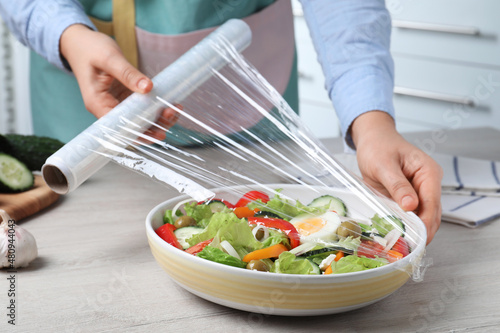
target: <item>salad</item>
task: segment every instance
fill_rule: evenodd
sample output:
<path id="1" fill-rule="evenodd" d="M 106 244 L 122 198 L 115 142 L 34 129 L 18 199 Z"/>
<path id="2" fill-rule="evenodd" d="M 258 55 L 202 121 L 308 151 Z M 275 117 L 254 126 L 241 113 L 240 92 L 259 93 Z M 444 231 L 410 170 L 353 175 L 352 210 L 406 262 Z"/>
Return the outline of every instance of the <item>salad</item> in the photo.
<path id="1" fill-rule="evenodd" d="M 156 230 L 157 235 L 169 244 L 192 255 L 219 263 L 245 269 L 276 273 L 318 275 L 338 274 L 361 271 L 379 267 L 401 259 L 410 253 L 410 249 L 404 237 L 404 225 L 400 219 L 392 216 L 381 217 L 376 215 L 363 223 L 348 217 L 348 210 L 345 204 L 340 198 L 329 195 L 320 196 L 307 205 L 283 198 L 278 189 L 272 199 L 266 193 L 259 191 L 246 192 L 235 204 L 222 199 L 213 199 L 202 202 L 187 200 L 179 203 L 172 209 L 165 212 L 163 218 L 164 224 Z"/>

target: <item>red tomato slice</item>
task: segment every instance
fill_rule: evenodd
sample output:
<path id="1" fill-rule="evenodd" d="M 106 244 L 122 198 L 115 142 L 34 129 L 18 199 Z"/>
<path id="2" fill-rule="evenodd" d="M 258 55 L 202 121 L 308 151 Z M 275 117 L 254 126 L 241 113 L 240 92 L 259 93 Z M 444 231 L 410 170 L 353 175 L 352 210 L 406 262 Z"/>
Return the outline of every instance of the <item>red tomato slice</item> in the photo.
<path id="1" fill-rule="evenodd" d="M 367 240 L 363 240 L 359 246 L 357 250 L 357 255 L 360 256 L 364 256 L 368 258 L 375 258 L 375 256 L 380 256 L 381 253 L 384 249 L 384 247 L 380 244 L 376 242 Z"/>
<path id="2" fill-rule="evenodd" d="M 408 244 L 404 238 L 403 237 L 399 237 L 392 249 L 393 250 L 400 253 L 405 257 L 409 254 L 409 248 Z"/>
<path id="3" fill-rule="evenodd" d="M 183 249 L 182 247 L 178 241 L 174 233 L 176 229 L 174 225 L 167 223 L 155 230 L 158 236 L 171 245 L 178 248 L 182 250 Z"/>
<path id="4" fill-rule="evenodd" d="M 213 238 L 205 241 L 203 241 L 185 250 L 187 253 L 195 255 L 200 252 L 208 245 L 213 241 Z"/>
<path id="5" fill-rule="evenodd" d="M 265 193 L 258 191 L 250 191 L 246 193 L 240 198 L 240 200 L 233 206 L 236 207 L 240 207 L 245 206 L 252 201 L 258 200 L 258 199 L 262 200 L 262 202 L 266 203 L 270 200 L 269 196 Z"/>

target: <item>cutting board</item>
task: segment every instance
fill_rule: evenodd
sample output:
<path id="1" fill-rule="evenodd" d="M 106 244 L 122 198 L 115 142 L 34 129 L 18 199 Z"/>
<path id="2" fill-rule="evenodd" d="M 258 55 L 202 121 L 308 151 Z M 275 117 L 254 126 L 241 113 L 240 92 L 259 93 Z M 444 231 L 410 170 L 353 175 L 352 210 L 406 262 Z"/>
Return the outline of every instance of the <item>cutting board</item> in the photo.
<path id="1" fill-rule="evenodd" d="M 32 215 L 38 212 L 56 202 L 59 197 L 59 195 L 51 190 L 46 184 L 40 175 L 35 175 L 35 182 L 33 188 L 24 192 L 12 194 L 0 194 L 0 209 L 4 209 L 10 216 L 13 219 L 17 222 L 22 219 Z"/>

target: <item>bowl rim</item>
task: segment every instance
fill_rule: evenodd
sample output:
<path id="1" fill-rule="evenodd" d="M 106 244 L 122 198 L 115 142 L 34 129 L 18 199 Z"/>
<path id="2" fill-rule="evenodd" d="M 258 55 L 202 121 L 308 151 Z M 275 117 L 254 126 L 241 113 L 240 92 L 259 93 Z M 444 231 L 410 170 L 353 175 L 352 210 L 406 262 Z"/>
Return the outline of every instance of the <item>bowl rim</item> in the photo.
<path id="1" fill-rule="evenodd" d="M 175 255 L 179 255 L 187 260 L 211 269 L 226 270 L 231 274 L 268 280 L 276 280 L 291 279 L 289 280 L 305 279 L 310 282 L 332 282 L 353 281 L 382 275 L 396 271 L 406 271 L 410 278 L 413 273 L 406 270 L 406 267 L 415 265 L 414 261 L 419 262 L 419 258 L 424 257 L 427 236 L 425 223 L 413 212 L 407 212 L 413 221 L 417 226 L 417 235 L 421 240 L 409 255 L 398 261 L 379 267 L 362 271 L 339 274 L 330 274 L 329 276 L 263 272 L 244 269 L 222 264 L 194 256 L 179 249 L 166 242 L 157 235 L 152 225 L 153 217 L 158 211 L 163 210 L 168 206 L 190 198 L 188 195 L 180 195 L 164 201 L 158 204 L 150 210 L 146 217 L 145 225 L 147 237 L 166 251 Z M 221 191 L 226 191 L 240 187 L 248 189 L 248 185 L 229 186 L 211 189 L 212 192 L 217 193 Z M 278 188 L 291 187 L 303 187 L 303 185 L 291 184 L 266 184 L 266 186 L 278 186 Z M 345 190 L 338 188 L 331 188 L 324 186 L 312 186 L 332 190 Z"/>

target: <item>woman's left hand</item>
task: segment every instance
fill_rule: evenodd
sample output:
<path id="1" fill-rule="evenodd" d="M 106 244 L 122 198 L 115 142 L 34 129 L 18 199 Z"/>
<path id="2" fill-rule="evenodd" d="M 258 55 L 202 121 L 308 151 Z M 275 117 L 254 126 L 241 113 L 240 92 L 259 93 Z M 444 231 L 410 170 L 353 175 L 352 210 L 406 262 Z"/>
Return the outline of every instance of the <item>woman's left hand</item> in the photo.
<path id="1" fill-rule="evenodd" d="M 366 182 L 377 190 L 393 198 L 401 208 L 407 211 L 415 211 L 427 227 L 427 243 L 430 243 L 439 227 L 441 218 L 441 187 L 442 171 L 440 166 L 428 155 L 407 141 L 396 131 L 393 119 L 387 113 L 379 111 L 372 111 L 361 115 L 352 123 L 351 132 L 356 148 L 359 167 Z"/>

